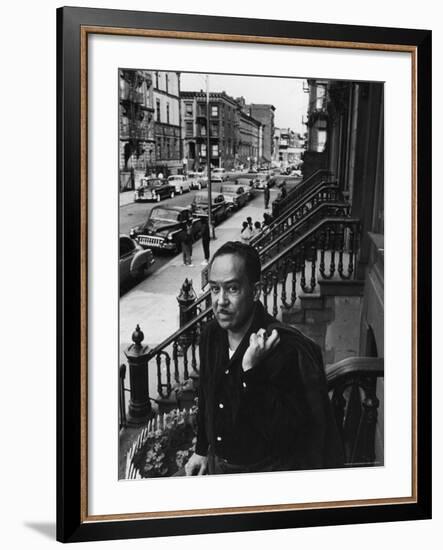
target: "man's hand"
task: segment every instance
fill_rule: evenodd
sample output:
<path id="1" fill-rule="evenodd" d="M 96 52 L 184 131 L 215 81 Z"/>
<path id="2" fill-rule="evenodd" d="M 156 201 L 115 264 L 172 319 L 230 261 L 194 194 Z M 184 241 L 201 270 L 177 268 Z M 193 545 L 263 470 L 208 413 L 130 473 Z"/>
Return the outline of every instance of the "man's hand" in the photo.
<path id="1" fill-rule="evenodd" d="M 185 469 L 186 476 L 201 475 L 205 474 L 207 469 L 207 457 L 194 453 L 186 464 Z"/>
<path id="2" fill-rule="evenodd" d="M 269 337 L 266 337 L 266 333 L 265 329 L 260 329 L 256 333 L 252 333 L 250 337 L 250 341 L 248 349 L 247 349 L 243 358 L 242 365 L 244 371 L 248 371 L 259 363 L 265 355 L 271 351 L 280 342 L 280 338 L 276 329 L 274 329 Z"/>

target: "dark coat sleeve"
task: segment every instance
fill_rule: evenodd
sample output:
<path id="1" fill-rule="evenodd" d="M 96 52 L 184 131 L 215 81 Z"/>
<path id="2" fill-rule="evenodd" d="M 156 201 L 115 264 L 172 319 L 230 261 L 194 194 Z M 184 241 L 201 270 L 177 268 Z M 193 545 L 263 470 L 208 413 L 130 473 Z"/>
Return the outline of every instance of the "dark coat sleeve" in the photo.
<path id="1" fill-rule="evenodd" d="M 256 417 L 257 428 L 261 430 L 268 443 L 271 454 L 279 464 L 275 469 L 304 469 L 338 467 L 343 465 L 342 449 L 328 395 L 321 353 L 317 345 L 300 334 L 295 340 L 293 334 L 280 332 L 281 342 L 274 352 L 263 363 L 244 373 L 245 395 L 252 410 L 260 411 Z"/>

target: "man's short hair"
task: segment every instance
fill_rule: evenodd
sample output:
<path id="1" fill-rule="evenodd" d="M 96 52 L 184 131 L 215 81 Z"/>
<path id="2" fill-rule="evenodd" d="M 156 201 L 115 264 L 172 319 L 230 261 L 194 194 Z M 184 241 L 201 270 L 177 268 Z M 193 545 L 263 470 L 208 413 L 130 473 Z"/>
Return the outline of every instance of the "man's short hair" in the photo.
<path id="1" fill-rule="evenodd" d="M 209 265 L 209 269 L 211 269 L 213 263 L 216 258 L 220 256 L 229 254 L 238 256 L 244 260 L 246 274 L 250 283 L 252 284 L 260 281 L 261 273 L 261 265 L 258 251 L 250 245 L 237 241 L 229 241 L 224 244 L 214 253 Z"/>

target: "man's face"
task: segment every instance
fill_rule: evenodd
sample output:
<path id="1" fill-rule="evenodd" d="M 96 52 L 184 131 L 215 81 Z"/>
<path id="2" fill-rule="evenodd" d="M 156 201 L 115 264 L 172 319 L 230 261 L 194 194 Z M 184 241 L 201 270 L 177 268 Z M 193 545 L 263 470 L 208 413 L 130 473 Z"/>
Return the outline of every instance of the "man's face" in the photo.
<path id="1" fill-rule="evenodd" d="M 210 271 L 209 283 L 211 291 L 212 305 L 215 317 L 221 327 L 233 333 L 241 332 L 245 327 L 249 321 L 253 313 L 254 305 L 259 295 L 259 288 L 258 283 L 253 284 L 249 282 L 245 269 L 244 260 L 236 254 L 226 254 L 216 258 L 212 264 Z"/>

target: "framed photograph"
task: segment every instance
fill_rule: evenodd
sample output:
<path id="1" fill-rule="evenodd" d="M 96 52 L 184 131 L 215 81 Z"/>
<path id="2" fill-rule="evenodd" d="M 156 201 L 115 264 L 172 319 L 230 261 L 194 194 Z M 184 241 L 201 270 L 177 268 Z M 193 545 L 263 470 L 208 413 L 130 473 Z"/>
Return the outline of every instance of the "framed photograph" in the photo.
<path id="1" fill-rule="evenodd" d="M 57 539 L 66 542 L 420 519 L 431 518 L 431 31 L 80 8 L 57 9 L 58 129 L 58 452 Z"/>

